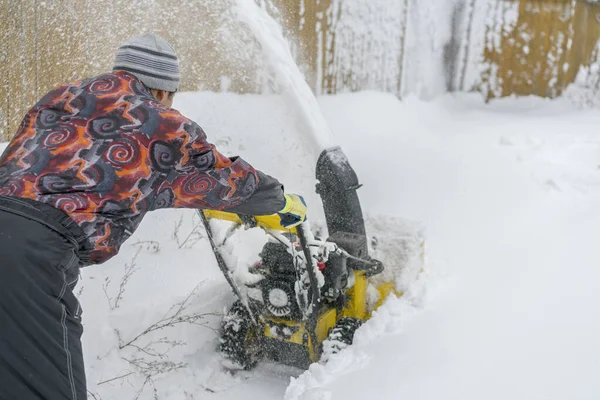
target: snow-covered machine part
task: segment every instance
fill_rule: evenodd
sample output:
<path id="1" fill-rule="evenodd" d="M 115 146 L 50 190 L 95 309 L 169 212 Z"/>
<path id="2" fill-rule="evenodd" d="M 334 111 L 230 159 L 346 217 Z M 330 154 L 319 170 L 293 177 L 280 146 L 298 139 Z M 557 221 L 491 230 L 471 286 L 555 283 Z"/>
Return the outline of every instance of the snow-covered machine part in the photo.
<path id="1" fill-rule="evenodd" d="M 250 272 L 261 276 L 241 290 L 229 274 L 232 269 L 219 254 L 219 245 L 214 245 L 213 250 L 238 300 L 223 323 L 221 349 L 224 358 L 246 369 L 253 368 L 258 354 L 280 362 L 304 368 L 320 359 L 323 342 L 340 319 L 346 317 L 361 321 L 368 319 L 371 313 L 389 294 L 394 292 L 394 282 L 384 282 L 375 288 L 381 301 L 370 307 L 368 291 L 374 288 L 368 281 L 370 276 L 382 273 L 384 268 L 382 263 L 367 256 L 367 236 L 348 232 L 337 231 L 327 241 L 315 239 L 307 221 L 288 231 L 280 225 L 277 216 L 256 217 L 250 225 L 261 227 L 273 238 L 264 246 L 260 256 L 261 260 L 253 266 Z M 204 211 L 204 217 L 228 220 L 241 227 L 250 220 L 230 213 L 214 211 Z M 243 335 L 231 327 L 231 318 L 238 321 L 236 326 L 243 327 Z"/>
<path id="2" fill-rule="evenodd" d="M 316 165 L 317 192 L 321 197 L 327 221 L 330 236 L 339 231 L 361 235 L 366 235 L 363 215 L 357 191 L 361 186 L 356 175 L 341 147 L 333 147 L 322 152 Z"/>

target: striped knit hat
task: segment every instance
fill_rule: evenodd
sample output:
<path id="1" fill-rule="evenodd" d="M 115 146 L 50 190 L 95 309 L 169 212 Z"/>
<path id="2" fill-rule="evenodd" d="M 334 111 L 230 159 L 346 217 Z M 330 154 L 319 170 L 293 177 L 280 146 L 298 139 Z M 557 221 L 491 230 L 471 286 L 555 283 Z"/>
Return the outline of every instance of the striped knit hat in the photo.
<path id="1" fill-rule="evenodd" d="M 170 92 L 176 92 L 179 86 L 180 74 L 178 58 L 172 46 L 163 38 L 153 33 L 135 36 L 126 41 L 118 50 L 114 61 L 113 71 L 118 70 L 126 71 L 132 74 L 142 81 L 148 88 L 153 89 L 164 90 Z"/>

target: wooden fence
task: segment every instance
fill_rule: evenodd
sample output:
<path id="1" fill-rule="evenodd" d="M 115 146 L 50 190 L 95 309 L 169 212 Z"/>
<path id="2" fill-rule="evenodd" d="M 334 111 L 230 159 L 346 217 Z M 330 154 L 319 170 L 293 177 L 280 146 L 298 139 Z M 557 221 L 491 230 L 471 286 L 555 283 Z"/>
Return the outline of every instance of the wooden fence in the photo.
<path id="1" fill-rule="evenodd" d="M 581 66 L 587 66 L 598 59 L 598 44 L 600 37 L 600 3 L 592 4 L 586 1 L 560 0 L 530 0 L 524 1 L 506 0 L 496 4 L 491 13 L 494 23 L 487 26 L 488 32 L 496 32 L 500 34 L 500 40 L 493 40 L 493 35 L 485 35 L 484 56 L 487 66 L 483 73 L 483 86 L 488 98 L 516 95 L 535 95 L 545 97 L 557 97 L 574 81 Z M 506 17 L 507 13 L 514 13 L 511 8 L 518 8 L 517 18 L 510 23 Z"/>
<path id="2" fill-rule="evenodd" d="M 0 140 L 10 138 L 25 113 L 45 92 L 60 83 L 110 70 L 117 46 L 130 36 L 146 31 L 154 31 L 166 37 L 177 49 L 182 65 L 182 90 L 224 90 L 244 93 L 264 91 L 269 85 L 259 54 L 259 48 L 247 31 L 237 23 L 232 8 L 234 0 L 37 0 L 0 0 Z M 468 67 L 478 71 L 477 84 L 464 86 L 463 90 L 479 90 L 490 98 L 515 94 L 557 97 L 574 79 L 581 66 L 586 66 L 598 59 L 598 41 L 600 37 L 600 6 L 581 0 L 462 0 L 466 8 L 483 10 L 486 23 L 485 33 L 472 28 L 474 12 L 466 13 L 452 42 L 471 56 L 455 55 L 482 64 Z M 351 90 L 381 90 L 401 95 L 409 90 L 404 83 L 414 79 L 408 69 L 419 70 L 422 60 L 416 60 L 414 29 L 406 29 L 412 19 L 424 14 L 414 11 L 427 2 L 430 7 L 437 7 L 448 0 L 258 0 L 281 22 L 288 37 L 293 38 L 294 53 L 311 86 L 318 93 L 334 93 Z M 459 72 L 467 67 L 451 69 Z"/>

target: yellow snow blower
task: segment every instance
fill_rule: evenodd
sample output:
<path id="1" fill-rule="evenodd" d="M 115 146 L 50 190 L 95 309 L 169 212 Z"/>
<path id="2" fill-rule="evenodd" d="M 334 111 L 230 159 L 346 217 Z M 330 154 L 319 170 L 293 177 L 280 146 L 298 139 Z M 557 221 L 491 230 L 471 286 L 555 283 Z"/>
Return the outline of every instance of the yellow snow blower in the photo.
<path id="1" fill-rule="evenodd" d="M 302 368 L 320 360 L 324 354 L 334 353 L 351 344 L 356 330 L 384 300 L 390 293 L 401 294 L 396 292 L 394 282 L 384 282 L 377 285 L 378 301 L 369 305 L 367 293 L 370 278 L 383 272 L 384 264 L 369 257 L 364 221 L 356 191 L 360 186 L 357 178 L 341 149 L 335 148 L 323 152 L 317 165 L 317 190 L 323 201 L 329 235 L 326 240 L 315 239 L 307 221 L 290 231 L 282 227 L 278 216 L 251 217 L 216 211 L 199 212 L 218 263 L 238 299 L 225 316 L 222 325 L 220 344 L 221 353 L 231 368 L 252 369 L 262 357 Z M 240 288 L 231 275 L 232 270 L 221 253 L 224 242 L 216 243 L 210 224 L 211 219 L 225 220 L 234 223 L 224 240 L 231 236 L 236 227 L 261 227 L 271 236 L 260 254 L 260 260 L 249 271 L 257 276 L 256 283 Z"/>

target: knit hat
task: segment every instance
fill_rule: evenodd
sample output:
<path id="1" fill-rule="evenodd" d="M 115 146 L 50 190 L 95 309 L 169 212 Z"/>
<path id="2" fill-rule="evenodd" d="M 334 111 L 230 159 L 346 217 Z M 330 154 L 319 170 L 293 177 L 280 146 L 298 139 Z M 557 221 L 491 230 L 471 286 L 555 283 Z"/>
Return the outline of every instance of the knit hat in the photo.
<path id="1" fill-rule="evenodd" d="M 141 81 L 150 89 L 164 90 L 170 92 L 176 92 L 179 86 L 180 74 L 178 58 L 172 46 L 163 38 L 153 33 L 150 33 L 139 36 L 135 36 L 129 39 L 118 49 L 113 67 L 113 71 L 118 70 L 126 71 L 137 77 Z"/>

